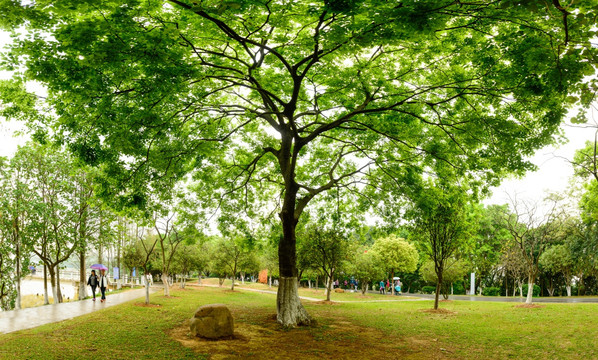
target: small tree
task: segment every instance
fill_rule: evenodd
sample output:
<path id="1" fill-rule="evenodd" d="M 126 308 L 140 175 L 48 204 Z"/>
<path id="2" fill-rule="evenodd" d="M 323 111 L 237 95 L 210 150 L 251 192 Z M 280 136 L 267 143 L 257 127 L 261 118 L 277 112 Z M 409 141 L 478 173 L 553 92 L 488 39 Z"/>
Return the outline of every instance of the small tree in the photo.
<path id="1" fill-rule="evenodd" d="M 367 292 L 369 285 L 373 282 L 384 277 L 384 268 L 380 261 L 380 258 L 375 255 L 375 253 L 364 248 L 359 248 L 347 266 L 348 273 L 352 274 L 359 283 L 362 294 L 363 296 Z"/>
<path id="2" fill-rule="evenodd" d="M 448 171 L 444 176 L 440 176 L 435 180 L 430 179 L 417 188 L 412 195 L 413 206 L 411 214 L 414 220 L 414 233 L 417 237 L 422 249 L 433 263 L 437 278 L 436 293 L 434 305 L 434 309 L 438 309 L 438 302 L 446 264 L 449 259 L 454 256 L 458 248 L 464 243 L 467 236 L 468 226 L 466 210 L 467 199 L 466 194 L 466 189 L 452 184 L 456 181 L 452 176 L 448 177 Z"/>
<path id="3" fill-rule="evenodd" d="M 335 274 L 340 270 L 348 253 L 349 243 L 347 237 L 342 234 L 337 230 L 333 229 L 325 229 L 317 225 L 308 225 L 304 231 L 298 235 L 301 243 L 301 251 L 311 255 L 314 267 L 320 270 L 326 278 L 326 300 L 330 302 L 330 297 Z"/>
<path id="4" fill-rule="evenodd" d="M 447 260 L 443 273 L 443 276 L 441 286 L 441 292 L 445 300 L 448 299 L 449 293 L 453 283 L 464 278 L 468 271 L 468 265 L 463 261 L 452 258 Z M 427 260 L 420 269 L 424 281 L 429 283 L 438 284 L 438 279 L 433 261 Z"/>
<path id="5" fill-rule="evenodd" d="M 513 213 L 504 212 L 504 221 L 511 235 L 514 246 L 518 249 L 521 257 L 525 262 L 528 281 L 528 289 L 526 303 L 531 304 L 533 295 L 533 286 L 539 272 L 539 259 L 549 246 L 550 242 L 554 240 L 561 227 L 561 222 L 558 216 L 556 202 L 553 202 L 551 207 L 543 215 L 537 204 L 529 204 L 512 198 Z"/>
<path id="6" fill-rule="evenodd" d="M 416 270 L 419 258 L 419 254 L 414 245 L 395 235 L 390 235 L 386 237 L 376 240 L 372 248 L 382 267 L 386 270 L 390 272 L 391 279 L 394 278 L 395 273 L 400 272 L 412 272 Z M 395 294 L 394 286 L 392 286 L 392 293 Z"/>
<path id="7" fill-rule="evenodd" d="M 567 293 L 567 296 L 571 296 L 571 286 L 576 263 L 569 248 L 565 245 L 556 245 L 547 249 L 539 258 L 539 264 L 547 271 L 555 275 L 559 273 L 562 273 L 565 280 L 565 284 Z"/>

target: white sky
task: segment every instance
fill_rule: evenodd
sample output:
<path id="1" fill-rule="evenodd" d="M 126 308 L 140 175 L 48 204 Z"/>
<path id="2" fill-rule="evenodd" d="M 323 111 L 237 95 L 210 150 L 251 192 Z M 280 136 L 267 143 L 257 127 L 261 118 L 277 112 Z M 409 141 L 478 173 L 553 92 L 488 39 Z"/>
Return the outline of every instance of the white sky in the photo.
<path id="1" fill-rule="evenodd" d="M 489 204 L 503 204 L 509 202 L 508 194 L 515 195 L 519 198 L 533 202 L 541 202 L 546 196 L 548 192 L 562 192 L 566 190 L 573 173 L 573 168 L 566 159 L 572 159 L 576 150 L 582 148 L 587 140 L 593 140 L 595 130 L 591 128 L 564 126 L 565 135 L 570 141 L 556 148 L 552 147 L 539 149 L 531 161 L 540 167 L 538 171 L 531 173 L 520 179 L 506 179 L 501 186 L 493 190 L 493 195 L 483 202 Z M 24 135 L 14 135 L 15 131 L 24 130 L 24 126 L 16 123 L 8 123 L 0 118 L 0 156 L 10 157 L 16 151 L 17 146 L 27 142 L 28 136 Z M 10 42 L 10 38 L 7 33 L 0 31 L 0 49 Z M 594 109 L 593 113 L 587 115 L 591 123 L 598 124 L 598 112 Z M 10 77 L 9 73 L 0 71 L 0 79 L 6 79 Z"/>

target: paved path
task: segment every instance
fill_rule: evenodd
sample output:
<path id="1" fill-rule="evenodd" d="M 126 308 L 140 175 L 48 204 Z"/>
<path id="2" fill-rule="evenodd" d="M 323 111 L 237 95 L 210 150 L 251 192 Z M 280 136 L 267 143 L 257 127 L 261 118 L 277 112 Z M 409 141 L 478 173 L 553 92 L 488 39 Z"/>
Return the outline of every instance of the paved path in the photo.
<path id="1" fill-rule="evenodd" d="M 130 290 L 116 294 L 108 295 L 106 303 L 100 303 L 99 296 L 95 302 L 90 299 L 79 301 L 41 306 L 4 312 L 0 312 L 0 334 L 7 333 L 32 328 L 46 324 L 61 321 L 79 316 L 136 299 L 141 298 L 145 296 L 145 288 L 140 289 Z M 150 288 L 150 293 L 154 292 L 158 289 Z"/>
<path id="2" fill-rule="evenodd" d="M 507 302 L 524 303 L 527 298 L 513 297 L 487 296 L 450 295 L 449 296 L 449 300 L 479 301 L 502 302 Z M 533 303 L 598 303 L 598 297 L 533 297 Z M 435 298 L 433 294 L 405 294 L 407 296 L 415 296 L 432 299 Z M 441 295 L 439 299 L 444 299 Z"/>
<path id="3" fill-rule="evenodd" d="M 349 301 L 341 300 L 331 300 L 331 302 L 342 303 L 359 303 L 366 302 L 370 303 L 375 302 L 398 302 L 430 300 L 427 298 L 419 297 L 419 295 L 412 295 L 407 298 L 396 297 L 391 299 L 364 300 Z M 271 290 L 265 290 L 249 288 L 242 287 L 242 286 L 235 286 L 235 289 L 241 290 L 272 294 L 276 295 L 278 292 Z M 301 296 L 299 296 L 300 299 L 305 300 L 317 302 L 318 301 L 324 301 L 324 299 Z M 221 287 L 219 285 L 203 284 L 187 284 L 188 287 L 189 285 L 194 286 L 217 287 Z"/>

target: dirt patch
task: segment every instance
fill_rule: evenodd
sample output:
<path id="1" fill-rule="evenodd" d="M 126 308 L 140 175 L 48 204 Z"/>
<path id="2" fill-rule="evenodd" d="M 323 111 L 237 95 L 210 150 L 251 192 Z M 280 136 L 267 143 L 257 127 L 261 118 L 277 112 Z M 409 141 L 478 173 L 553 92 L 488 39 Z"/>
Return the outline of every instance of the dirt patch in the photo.
<path id="1" fill-rule="evenodd" d="M 322 305 L 340 305 L 340 303 L 338 302 L 332 301 L 323 300 L 319 301 L 312 302 L 309 304 Z"/>
<path id="2" fill-rule="evenodd" d="M 545 305 L 533 304 L 529 304 L 523 303 L 525 304 L 520 304 L 513 306 L 516 308 L 541 308 L 545 307 Z"/>
<path id="3" fill-rule="evenodd" d="M 159 308 L 162 306 L 158 304 L 154 304 L 136 303 L 134 305 L 139 307 L 154 308 Z"/>
<path id="4" fill-rule="evenodd" d="M 445 358 L 437 344 L 425 339 L 409 338 L 403 339 L 388 335 L 378 330 L 357 325 L 345 319 L 335 318 L 322 319 L 324 324 L 285 330 L 276 321 L 276 317 L 269 314 L 262 314 L 257 318 L 253 318 L 251 322 L 236 321 L 234 336 L 228 339 L 210 340 L 191 336 L 188 321 L 170 331 L 170 337 L 199 354 L 208 354 L 210 360 L 233 359 L 266 359 L 270 360 L 287 359 L 353 359 L 357 360 L 374 359 L 420 358 L 425 354 L 434 358 Z"/>
<path id="5" fill-rule="evenodd" d="M 456 315 L 457 313 L 443 308 L 439 308 L 437 309 L 421 309 L 419 310 L 420 312 L 436 314 L 449 315 Z"/>

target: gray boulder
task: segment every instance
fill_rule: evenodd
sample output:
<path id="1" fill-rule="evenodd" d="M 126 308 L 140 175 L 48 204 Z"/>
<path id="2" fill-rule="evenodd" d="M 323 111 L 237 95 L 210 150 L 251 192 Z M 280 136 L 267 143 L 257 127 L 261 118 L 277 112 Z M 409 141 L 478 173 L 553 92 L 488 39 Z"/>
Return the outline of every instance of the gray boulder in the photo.
<path id="1" fill-rule="evenodd" d="M 197 310 L 190 323 L 190 328 L 192 335 L 211 339 L 215 339 L 232 336 L 234 331 L 234 320 L 228 308 L 222 304 L 212 304 L 202 306 Z"/>

